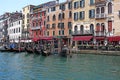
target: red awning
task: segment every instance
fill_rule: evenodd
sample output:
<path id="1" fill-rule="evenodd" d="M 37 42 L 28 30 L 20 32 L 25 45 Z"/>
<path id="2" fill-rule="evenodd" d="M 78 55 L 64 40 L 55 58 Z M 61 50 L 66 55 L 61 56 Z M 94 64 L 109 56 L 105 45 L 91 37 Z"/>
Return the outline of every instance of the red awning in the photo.
<path id="1" fill-rule="evenodd" d="M 105 40 L 105 37 L 95 37 L 96 40 Z"/>
<path id="2" fill-rule="evenodd" d="M 74 38 L 73 36 L 73 41 L 90 41 L 92 38 L 92 36 L 75 36 Z"/>
<path id="3" fill-rule="evenodd" d="M 52 40 L 54 38 L 52 37 L 40 37 L 39 40 Z"/>
<path id="4" fill-rule="evenodd" d="M 35 41 L 44 40 L 52 40 L 54 38 L 52 37 L 40 37 L 38 38 L 33 38 L 32 41 L 37 42 Z"/>
<path id="5" fill-rule="evenodd" d="M 120 41 L 120 36 L 110 36 L 112 37 L 108 37 L 108 41 L 112 42 L 113 41 Z"/>
<path id="6" fill-rule="evenodd" d="M 35 37 L 31 40 L 35 42 L 39 40 L 40 39 Z"/>

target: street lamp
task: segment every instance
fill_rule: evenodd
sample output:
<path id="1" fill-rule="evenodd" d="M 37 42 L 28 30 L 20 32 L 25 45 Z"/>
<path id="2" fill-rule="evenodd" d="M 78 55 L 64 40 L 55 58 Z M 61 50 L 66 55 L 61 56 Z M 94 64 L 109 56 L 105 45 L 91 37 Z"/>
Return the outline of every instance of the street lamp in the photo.
<path id="1" fill-rule="evenodd" d="M 114 37 L 115 30 L 113 27 L 113 35 Z"/>
<path id="2" fill-rule="evenodd" d="M 20 35 L 19 37 L 19 52 L 20 50 Z"/>

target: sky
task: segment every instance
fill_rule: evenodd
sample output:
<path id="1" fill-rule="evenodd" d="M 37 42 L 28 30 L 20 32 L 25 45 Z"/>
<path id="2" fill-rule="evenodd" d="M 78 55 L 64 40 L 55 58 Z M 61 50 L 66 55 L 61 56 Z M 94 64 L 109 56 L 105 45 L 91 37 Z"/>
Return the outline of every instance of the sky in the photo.
<path id="1" fill-rule="evenodd" d="M 13 12 L 22 10 L 22 8 L 28 5 L 32 4 L 33 5 L 38 5 L 49 1 L 53 1 L 51 0 L 0 0 L 0 15 L 4 14 L 6 12 Z M 61 2 L 67 1 L 65 0 L 58 0 Z"/>

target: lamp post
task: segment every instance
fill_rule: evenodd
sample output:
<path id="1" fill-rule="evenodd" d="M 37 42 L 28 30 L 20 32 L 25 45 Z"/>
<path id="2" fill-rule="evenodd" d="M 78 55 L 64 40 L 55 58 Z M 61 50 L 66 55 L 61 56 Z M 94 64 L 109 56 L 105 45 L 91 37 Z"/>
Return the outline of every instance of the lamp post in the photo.
<path id="1" fill-rule="evenodd" d="M 19 52 L 20 50 L 20 35 L 19 37 Z"/>
<path id="2" fill-rule="evenodd" d="M 113 35 L 114 37 L 115 30 L 113 27 Z"/>

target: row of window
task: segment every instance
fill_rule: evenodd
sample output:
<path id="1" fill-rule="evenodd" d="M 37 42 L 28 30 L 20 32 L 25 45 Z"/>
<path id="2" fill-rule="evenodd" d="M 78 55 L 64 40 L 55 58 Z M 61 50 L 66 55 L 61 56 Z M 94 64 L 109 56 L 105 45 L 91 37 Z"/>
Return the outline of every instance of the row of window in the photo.
<path id="1" fill-rule="evenodd" d="M 96 14 L 105 13 L 105 8 L 103 7 L 97 7 L 96 10 Z M 112 12 L 112 3 L 110 1 L 108 4 L 108 14 L 111 14 Z"/>
<path id="2" fill-rule="evenodd" d="M 64 23 L 58 23 L 58 28 L 64 29 Z M 68 22 L 68 28 L 72 28 L 72 22 Z M 52 29 L 55 29 L 56 28 L 56 24 L 54 22 L 52 25 Z M 50 29 L 50 24 L 47 24 L 46 27 L 48 29 Z"/>
<path id="3" fill-rule="evenodd" d="M 14 22 L 10 24 L 10 27 L 18 25 L 20 25 L 22 23 L 19 21 L 15 22 Z"/>
<path id="4" fill-rule="evenodd" d="M 105 25 L 104 23 L 99 24 L 101 23 L 97 23 L 96 26 L 96 32 L 106 32 Z M 111 32 L 112 30 L 112 21 L 108 21 L 108 31 Z M 92 23 L 90 26 L 90 31 L 89 29 L 90 33 L 92 33 L 94 32 L 94 25 Z M 80 32 L 83 33 L 84 33 L 84 28 L 85 28 L 82 24 L 80 27 Z M 75 26 L 74 29 L 75 32 L 78 32 L 78 26 Z"/>
<path id="5" fill-rule="evenodd" d="M 35 27 L 36 26 L 40 26 L 44 25 L 45 27 L 46 22 L 45 21 L 43 22 L 33 22 L 32 26 Z"/>
<path id="6" fill-rule="evenodd" d="M 11 40 L 14 39 L 18 40 L 20 36 L 21 35 L 17 35 L 11 36 L 10 34 L 10 38 Z"/>
<path id="7" fill-rule="evenodd" d="M 42 12 L 44 13 L 37 13 L 33 15 L 30 16 L 32 17 L 39 17 L 46 16 L 46 12 Z"/>
<path id="8" fill-rule="evenodd" d="M 85 7 L 85 0 L 82 0 L 74 2 L 74 9 L 80 8 L 79 7 L 80 5 L 81 8 Z"/>
<path id="9" fill-rule="evenodd" d="M 74 2 L 74 9 L 76 9 L 80 7 L 81 8 L 85 7 L 85 0 L 82 0 Z M 90 5 L 94 5 L 95 1 L 93 0 L 89 0 Z"/>
<path id="10" fill-rule="evenodd" d="M 74 19 L 75 21 L 79 19 L 81 20 L 85 18 L 85 11 L 80 11 L 82 12 L 75 12 L 74 15 Z M 94 18 L 95 16 L 95 10 L 93 9 L 91 10 L 89 10 L 89 18 Z"/>
<path id="11" fill-rule="evenodd" d="M 64 11 L 66 9 L 66 5 L 64 4 L 60 4 L 59 9 Z M 50 10 L 51 9 L 51 13 L 52 11 L 56 11 L 56 7 L 55 6 L 51 8 L 50 9 L 48 9 L 48 12 L 50 12 Z M 68 5 L 68 9 L 72 9 L 72 2 L 69 2 Z"/>
<path id="12" fill-rule="evenodd" d="M 9 34 L 20 33 L 21 32 L 20 27 L 18 28 L 10 29 L 9 32 Z"/>
<path id="13" fill-rule="evenodd" d="M 61 20 L 65 18 L 65 13 L 59 13 L 58 18 L 58 20 Z M 72 18 L 72 13 L 73 12 L 69 11 L 68 18 Z M 52 21 L 55 21 L 56 20 L 56 16 L 55 13 L 52 17 Z M 47 17 L 47 21 L 50 21 L 50 19 L 48 15 Z"/>
<path id="14" fill-rule="evenodd" d="M 58 35 L 64 35 L 64 30 L 59 30 L 58 33 Z M 73 30 L 69 29 L 69 35 L 71 35 L 72 31 Z M 49 36 L 50 35 L 48 30 L 47 32 L 47 36 Z M 55 31 L 54 32 L 53 30 L 52 35 L 55 36 Z"/>

